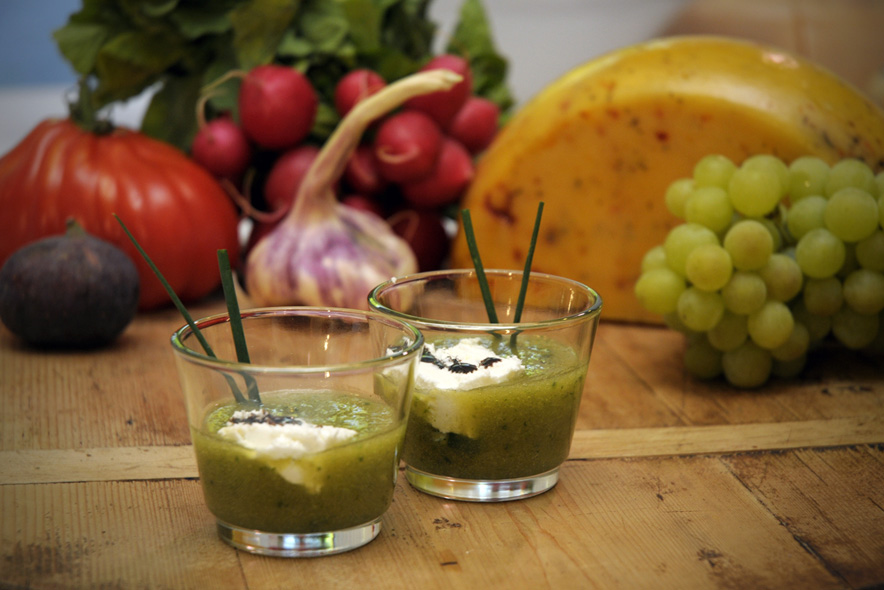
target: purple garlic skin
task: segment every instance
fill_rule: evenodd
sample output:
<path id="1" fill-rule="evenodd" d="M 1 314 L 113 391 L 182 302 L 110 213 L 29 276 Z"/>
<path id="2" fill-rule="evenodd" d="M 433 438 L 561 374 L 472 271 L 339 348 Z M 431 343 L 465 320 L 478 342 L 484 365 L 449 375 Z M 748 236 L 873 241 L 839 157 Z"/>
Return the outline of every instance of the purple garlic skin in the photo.
<path id="1" fill-rule="evenodd" d="M 245 275 L 247 292 L 255 304 L 261 306 L 300 305 L 342 307 L 367 310 L 367 296 L 371 289 L 390 278 L 417 272 L 417 260 L 408 244 L 391 232 L 386 222 L 377 215 L 334 202 L 334 214 L 309 215 L 298 223 L 282 224 L 257 244 L 248 258 Z M 260 266 L 260 272 L 254 272 Z"/>
<path id="2" fill-rule="evenodd" d="M 404 78 L 357 103 L 339 125 L 320 152 L 303 179 L 292 208 L 275 228 L 255 245 L 246 260 L 245 287 L 252 302 L 258 306 L 306 305 L 368 309 L 368 294 L 377 285 L 391 278 L 415 273 L 419 266 L 409 244 L 397 235 L 384 220 L 371 213 L 343 205 L 336 199 L 333 188 L 367 126 L 373 121 L 394 109 L 413 96 L 448 89 L 461 80 L 461 76 L 449 70 L 440 69 L 420 72 Z"/>

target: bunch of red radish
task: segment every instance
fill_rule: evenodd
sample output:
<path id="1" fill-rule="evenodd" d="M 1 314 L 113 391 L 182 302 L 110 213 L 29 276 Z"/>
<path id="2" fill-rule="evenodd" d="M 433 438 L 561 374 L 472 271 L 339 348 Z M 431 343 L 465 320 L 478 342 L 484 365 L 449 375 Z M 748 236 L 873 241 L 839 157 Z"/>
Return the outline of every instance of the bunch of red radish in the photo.
<path id="1" fill-rule="evenodd" d="M 473 94 L 469 63 L 459 56 L 446 54 L 432 58 L 422 69 L 450 69 L 464 78 L 449 91 L 418 96 L 373 125 L 351 157 L 339 183 L 338 198 L 345 204 L 371 211 L 388 220 L 394 230 L 412 246 L 422 270 L 438 269 L 449 252 L 450 238 L 444 224 L 445 211 L 458 202 L 474 176 L 474 158 L 490 144 L 498 130 L 500 110 L 494 102 Z M 307 140 L 316 118 L 319 99 L 308 78 L 290 67 L 265 64 L 244 74 L 238 99 L 239 123 L 224 115 L 201 125 L 192 145 L 192 158 L 220 179 L 237 182 L 254 163 L 257 153 L 272 154 L 272 162 L 263 180 L 261 195 L 250 197 L 270 211 L 255 215 L 252 244 L 289 211 L 303 177 L 319 151 L 319 146 Z M 359 101 L 387 84 L 374 70 L 356 69 L 343 76 L 336 85 L 333 101 L 341 118 Z"/>

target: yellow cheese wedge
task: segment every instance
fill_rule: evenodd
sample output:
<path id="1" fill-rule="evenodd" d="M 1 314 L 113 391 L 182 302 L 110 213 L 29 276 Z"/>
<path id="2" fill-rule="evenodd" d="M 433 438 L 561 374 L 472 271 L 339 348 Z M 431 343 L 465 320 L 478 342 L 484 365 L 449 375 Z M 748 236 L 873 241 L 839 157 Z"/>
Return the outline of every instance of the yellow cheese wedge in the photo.
<path id="1" fill-rule="evenodd" d="M 770 153 L 789 161 L 803 154 L 816 155 L 832 163 L 844 157 L 860 157 L 878 170 L 884 169 L 884 113 L 856 89 L 823 68 L 787 52 L 734 39 L 699 36 L 660 39 L 621 49 L 584 64 L 551 84 L 515 114 L 483 156 L 462 205 L 470 210 L 479 248 L 485 268 L 523 268 L 539 200 L 546 203 L 533 269 L 576 279 L 598 290 L 604 302 L 603 319 L 659 323 L 660 317 L 643 309 L 632 292 L 644 253 L 662 242 L 669 229 L 680 222 L 665 208 L 664 193 L 671 181 L 690 175 L 696 162 L 705 154 L 722 153 L 739 163 L 751 154 Z M 457 236 L 450 264 L 455 267 L 473 266 L 464 238 Z"/>

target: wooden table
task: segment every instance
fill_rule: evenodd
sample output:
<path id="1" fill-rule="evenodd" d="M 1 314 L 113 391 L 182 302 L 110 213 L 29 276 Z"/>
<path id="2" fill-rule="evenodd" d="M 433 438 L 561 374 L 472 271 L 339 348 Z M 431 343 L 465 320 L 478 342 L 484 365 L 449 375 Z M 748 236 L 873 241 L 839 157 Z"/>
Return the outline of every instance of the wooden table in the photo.
<path id="1" fill-rule="evenodd" d="M 3 408 L 0 435 L 0 503 L 2 507 L 0 588 L 376 588 L 802 588 L 868 588 L 884 586 L 884 373 L 879 360 L 834 350 L 817 356 L 801 381 L 773 383 L 759 391 L 738 391 L 688 378 L 681 367 L 682 337 L 663 328 L 604 324 L 599 331 L 572 451 L 557 487 L 544 495 L 518 502 L 479 504 L 446 501 L 416 492 L 401 477 L 378 539 L 357 551 L 328 557 L 300 560 L 260 557 L 238 552 L 217 539 L 213 519 L 203 504 L 170 345 L 169 334 L 182 322 L 174 310 L 140 315 L 113 347 L 95 352 L 42 352 L 25 349 L 5 328 L 0 328 L 0 393 Z M 192 308 L 194 316 L 219 309 L 214 303 Z"/>

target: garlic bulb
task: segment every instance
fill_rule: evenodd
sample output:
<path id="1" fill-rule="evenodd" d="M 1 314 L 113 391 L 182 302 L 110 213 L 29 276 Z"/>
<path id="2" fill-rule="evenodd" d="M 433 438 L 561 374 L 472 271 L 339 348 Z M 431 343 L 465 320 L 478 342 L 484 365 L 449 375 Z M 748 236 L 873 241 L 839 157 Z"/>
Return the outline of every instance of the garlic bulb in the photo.
<path id="1" fill-rule="evenodd" d="M 391 111 L 413 96 L 447 90 L 460 81 L 461 76 L 449 70 L 439 69 L 416 73 L 395 82 L 362 100 L 348 113 L 328 140 L 303 179 L 291 210 L 277 226 L 254 246 L 246 259 L 245 286 L 251 301 L 257 306 L 302 305 L 367 308 L 367 294 L 376 285 L 392 277 L 417 272 L 417 262 L 408 244 L 394 233 L 387 223 L 375 215 L 342 204 L 336 199 L 333 188 L 343 172 L 349 157 L 358 145 L 365 130 L 373 121 Z"/>

